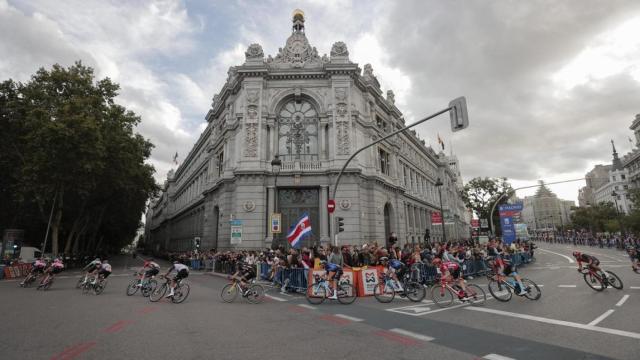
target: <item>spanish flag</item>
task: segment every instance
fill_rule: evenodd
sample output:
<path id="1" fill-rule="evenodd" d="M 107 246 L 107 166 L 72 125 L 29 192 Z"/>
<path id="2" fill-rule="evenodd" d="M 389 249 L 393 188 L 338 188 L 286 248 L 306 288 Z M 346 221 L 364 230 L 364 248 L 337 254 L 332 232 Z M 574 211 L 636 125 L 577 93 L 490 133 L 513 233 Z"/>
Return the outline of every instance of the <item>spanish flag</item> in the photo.
<path id="1" fill-rule="evenodd" d="M 438 143 L 441 145 L 442 149 L 443 152 L 445 149 L 445 145 L 443 141 L 439 135 L 439 134 L 438 132 L 437 137 Z"/>

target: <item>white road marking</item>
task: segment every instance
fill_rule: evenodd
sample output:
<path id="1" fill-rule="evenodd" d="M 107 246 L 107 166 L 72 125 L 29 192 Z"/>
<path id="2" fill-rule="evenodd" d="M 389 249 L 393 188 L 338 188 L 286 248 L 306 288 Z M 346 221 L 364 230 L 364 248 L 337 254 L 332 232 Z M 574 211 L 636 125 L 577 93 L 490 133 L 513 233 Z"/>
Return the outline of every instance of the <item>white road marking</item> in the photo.
<path id="1" fill-rule="evenodd" d="M 492 360 L 515 360 L 515 359 L 508 357 L 496 354 L 488 354 L 483 357 L 483 359 Z"/>
<path id="2" fill-rule="evenodd" d="M 597 318 L 588 324 L 590 326 L 594 326 L 601 322 L 602 321 L 614 312 L 614 310 L 612 309 L 610 309 L 608 310 Z"/>
<path id="3" fill-rule="evenodd" d="M 385 311 L 389 311 L 411 316 L 419 316 L 426 315 L 443 311 L 451 310 L 465 306 L 471 305 L 469 302 L 461 303 L 457 300 L 456 301 L 457 305 L 441 308 L 434 310 L 430 310 L 430 308 L 423 305 L 419 305 L 409 306 L 397 308 L 385 309 Z M 486 301 L 494 298 L 487 294 Z"/>
<path id="4" fill-rule="evenodd" d="M 365 320 L 363 319 L 357 318 L 342 314 L 334 314 L 334 316 L 345 319 L 350 321 L 357 322 L 361 322 Z"/>
<path id="5" fill-rule="evenodd" d="M 627 294 L 623 296 L 621 300 L 617 303 L 616 302 L 616 306 L 621 307 L 626 301 L 626 300 L 631 296 Z"/>
<path id="6" fill-rule="evenodd" d="M 559 288 L 575 288 L 578 286 L 576 285 L 558 285 Z"/>
<path id="7" fill-rule="evenodd" d="M 538 250 L 543 251 L 560 256 L 568 260 L 570 264 L 571 263 L 575 263 L 574 259 L 573 259 L 568 256 L 558 253 L 544 249 L 540 248 L 538 248 Z"/>
<path id="8" fill-rule="evenodd" d="M 298 304 L 298 306 L 304 308 L 312 310 L 316 310 L 317 308 L 313 306 L 305 304 Z"/>
<path id="9" fill-rule="evenodd" d="M 428 342 L 434 340 L 434 339 L 435 338 L 424 335 L 412 332 L 402 329 L 397 328 L 393 328 L 388 331 L 393 332 L 402 335 L 414 338 L 419 340 Z"/>
<path id="10" fill-rule="evenodd" d="M 630 286 L 630 289 L 640 289 L 640 286 Z"/>
<path id="11" fill-rule="evenodd" d="M 279 301 L 281 302 L 285 302 L 289 300 L 277 297 L 267 294 L 265 294 L 265 296 L 273 300 Z"/>
<path id="12" fill-rule="evenodd" d="M 640 333 L 636 333 L 632 332 L 583 324 L 566 321 L 547 318 L 504 311 L 486 308 L 474 307 L 468 307 L 464 309 L 466 310 L 483 312 L 512 317 L 534 321 L 556 325 L 569 327 L 598 332 L 638 339 L 640 339 Z"/>

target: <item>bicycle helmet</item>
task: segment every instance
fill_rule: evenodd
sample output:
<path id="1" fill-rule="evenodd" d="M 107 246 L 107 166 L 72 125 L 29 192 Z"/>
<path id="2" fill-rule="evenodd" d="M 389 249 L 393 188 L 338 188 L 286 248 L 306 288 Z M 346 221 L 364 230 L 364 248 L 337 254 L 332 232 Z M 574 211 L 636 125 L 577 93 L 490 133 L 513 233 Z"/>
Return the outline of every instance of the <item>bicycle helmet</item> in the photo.
<path id="1" fill-rule="evenodd" d="M 379 260 L 382 262 L 387 262 L 389 260 L 388 257 L 381 257 Z"/>
<path id="2" fill-rule="evenodd" d="M 573 254 L 573 256 L 577 258 L 577 257 L 581 256 L 581 252 L 577 251 L 574 251 Z"/>
<path id="3" fill-rule="evenodd" d="M 325 260 L 320 260 L 320 265 L 326 265 L 327 261 Z"/>
<path id="4" fill-rule="evenodd" d="M 175 264 L 179 264 L 180 262 L 176 260 L 172 263 Z"/>

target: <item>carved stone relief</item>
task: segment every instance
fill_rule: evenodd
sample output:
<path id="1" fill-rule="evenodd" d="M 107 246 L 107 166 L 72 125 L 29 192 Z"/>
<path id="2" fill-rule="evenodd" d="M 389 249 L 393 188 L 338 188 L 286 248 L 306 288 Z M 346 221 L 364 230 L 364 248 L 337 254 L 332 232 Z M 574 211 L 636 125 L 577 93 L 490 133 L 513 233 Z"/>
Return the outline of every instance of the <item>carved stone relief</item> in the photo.
<path id="1" fill-rule="evenodd" d="M 245 123 L 246 130 L 245 143 L 245 157 L 257 157 L 257 148 L 258 146 L 257 141 L 257 137 L 258 123 Z"/>
<path id="2" fill-rule="evenodd" d="M 338 103 L 336 106 L 336 112 L 339 118 L 344 118 L 347 114 L 348 109 L 346 104 L 344 103 Z"/>
<path id="3" fill-rule="evenodd" d="M 248 104 L 257 104 L 259 100 L 259 90 L 256 89 L 246 90 L 246 99 Z"/>
<path id="4" fill-rule="evenodd" d="M 346 102 L 347 98 L 347 89 L 345 88 L 335 88 L 335 95 L 337 100 L 341 102 Z"/>
<path id="5" fill-rule="evenodd" d="M 350 152 L 350 140 L 349 135 L 350 127 L 348 121 L 337 121 L 336 124 L 337 149 L 337 155 L 348 155 Z"/>
<path id="6" fill-rule="evenodd" d="M 255 105 L 249 105 L 247 108 L 247 120 L 250 121 L 256 121 L 258 118 L 258 107 Z"/>

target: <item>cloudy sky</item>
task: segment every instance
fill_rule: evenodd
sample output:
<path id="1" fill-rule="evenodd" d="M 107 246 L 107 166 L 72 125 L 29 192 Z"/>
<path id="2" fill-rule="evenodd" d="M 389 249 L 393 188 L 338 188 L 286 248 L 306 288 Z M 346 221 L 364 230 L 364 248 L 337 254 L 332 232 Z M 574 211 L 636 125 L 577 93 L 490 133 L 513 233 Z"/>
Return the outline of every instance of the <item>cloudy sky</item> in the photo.
<path id="1" fill-rule="evenodd" d="M 299 8 L 305 10 L 307 38 L 322 53 L 328 53 L 335 40 L 347 43 L 352 61 L 371 64 L 384 90 L 394 89 L 397 104 L 409 123 L 443 108 L 450 99 L 462 95 L 467 97 L 471 125 L 467 130 L 451 135 L 446 116 L 418 127 L 419 134 L 436 149 L 438 133 L 459 157 L 465 179 L 477 176 L 506 176 L 517 186 L 534 185 L 538 178 L 549 181 L 579 178 L 595 164 L 611 162 L 610 140 L 614 139 L 621 155 L 631 150 L 629 125 L 640 110 L 640 1 L 597 0 L 549 1 L 336 1 L 325 0 L 303 1 L 78 1 L 0 0 L 0 80 L 11 79 L 24 81 L 40 67 L 57 63 L 67 66 L 78 60 L 95 68 L 98 77 L 110 77 L 122 86 L 119 102 L 143 116 L 139 131 L 157 145 L 151 158 L 161 180 L 166 175 L 176 150 L 184 158 L 206 124 L 204 118 L 213 96 L 223 85 L 228 67 L 242 63 L 247 45 L 258 41 L 267 54 L 275 55 L 290 33 L 292 9 Z M 562 197 L 575 200 L 580 182 L 551 188 Z"/>

